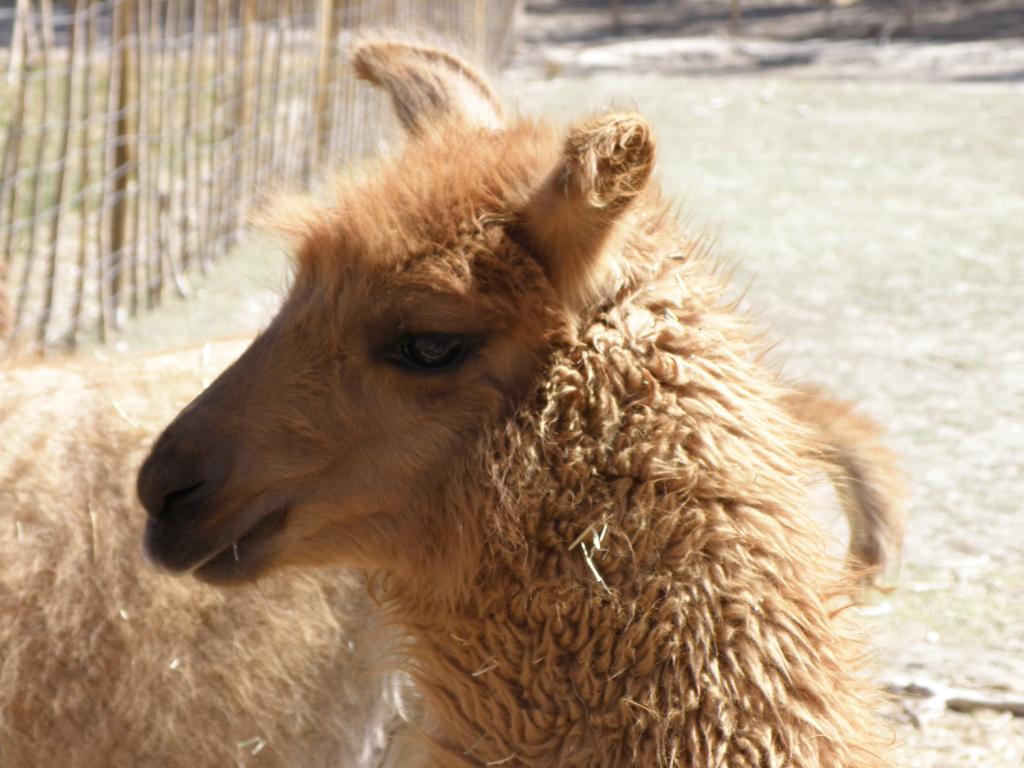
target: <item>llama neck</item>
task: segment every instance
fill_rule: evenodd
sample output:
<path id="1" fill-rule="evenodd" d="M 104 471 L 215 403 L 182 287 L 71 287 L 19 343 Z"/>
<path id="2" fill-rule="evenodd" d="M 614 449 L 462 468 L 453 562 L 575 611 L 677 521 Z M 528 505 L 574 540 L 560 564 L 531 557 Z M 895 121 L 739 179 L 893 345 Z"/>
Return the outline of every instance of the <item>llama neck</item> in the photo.
<path id="1" fill-rule="evenodd" d="M 852 660 L 842 645 L 819 596 L 801 586 L 798 570 L 772 572 L 773 563 L 751 564 L 758 556 L 730 541 L 731 534 L 709 537 L 704 548 L 669 567 L 647 573 L 628 583 L 616 583 L 612 574 L 630 572 L 630 566 L 616 567 L 616 558 L 628 556 L 608 531 L 600 551 L 589 554 L 608 587 L 598 582 L 578 549 L 539 553 L 533 581 L 504 568 L 482 571 L 471 600 L 451 610 L 404 610 L 394 616 L 410 638 L 408 666 L 424 704 L 426 726 L 440 754 L 439 764 L 502 764 L 546 765 L 699 766 L 716 764 L 716 755 L 752 755 L 750 765 L 873 766 L 868 756 L 851 752 L 850 744 L 871 743 L 858 682 L 848 673 Z"/>
<path id="2" fill-rule="evenodd" d="M 544 503 L 526 515 L 534 521 L 527 544 L 515 551 L 487 550 L 469 598 L 452 606 L 402 600 L 393 615 L 409 638 L 408 668 L 424 701 L 427 728 L 441 756 L 437 764 L 484 764 L 565 765 L 713 765 L 717 755 L 752 755 L 750 765 L 873 766 L 870 758 L 850 752 L 849 743 L 870 743 L 868 718 L 857 700 L 862 688 L 847 670 L 853 668 L 850 649 L 833 626 L 824 600 L 815 588 L 823 582 L 812 541 L 798 531 L 774 524 L 764 508 L 690 500 L 624 484 L 589 489 L 605 503 L 579 511 L 589 523 L 575 525 Z M 785 546 L 794 558 L 777 558 L 771 553 Z M 660 513 L 666 501 L 676 514 Z"/>
<path id="3" fill-rule="evenodd" d="M 714 355 L 713 338 L 729 331 L 705 315 L 701 332 L 666 340 L 658 326 L 676 319 L 647 308 L 630 317 L 612 318 L 588 331 L 580 346 L 554 360 L 544 389 L 491 450 L 495 467 L 488 474 L 494 492 L 471 515 L 485 521 L 480 567 L 465 599 L 441 606 L 424 591 L 429 585 L 407 583 L 395 603 L 395 618 L 411 638 L 408 668 L 421 693 L 440 764 L 604 765 L 699 766 L 723 764 L 859 767 L 878 766 L 863 685 L 854 677 L 856 648 L 836 629 L 828 594 L 835 581 L 825 565 L 823 550 L 804 519 L 802 435 L 777 406 L 772 380 L 741 355 Z M 628 325 L 648 322 L 649 347 Z M 699 344 L 701 355 L 686 354 Z"/>

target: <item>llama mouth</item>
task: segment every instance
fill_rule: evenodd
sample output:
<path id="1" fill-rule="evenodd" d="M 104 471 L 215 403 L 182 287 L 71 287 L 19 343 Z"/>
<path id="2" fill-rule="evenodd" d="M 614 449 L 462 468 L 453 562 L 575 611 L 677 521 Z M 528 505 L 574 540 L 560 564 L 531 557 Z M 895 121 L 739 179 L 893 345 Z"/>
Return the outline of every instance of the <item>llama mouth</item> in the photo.
<path id="1" fill-rule="evenodd" d="M 159 519 L 150 518 L 146 525 L 144 540 L 144 548 L 147 558 L 156 566 L 175 573 L 191 572 L 201 578 L 207 573 L 218 573 L 234 569 L 241 574 L 255 564 L 256 559 L 266 559 L 268 541 L 284 528 L 291 506 L 280 498 L 267 497 L 263 500 L 249 504 L 226 519 L 208 505 L 202 504 L 189 509 L 187 513 Z"/>
<path id="2" fill-rule="evenodd" d="M 265 571 L 272 551 L 271 540 L 285 529 L 291 508 L 286 505 L 276 508 L 261 518 L 243 535 L 210 557 L 193 569 L 191 574 L 202 581 L 219 585 L 249 581 Z"/>

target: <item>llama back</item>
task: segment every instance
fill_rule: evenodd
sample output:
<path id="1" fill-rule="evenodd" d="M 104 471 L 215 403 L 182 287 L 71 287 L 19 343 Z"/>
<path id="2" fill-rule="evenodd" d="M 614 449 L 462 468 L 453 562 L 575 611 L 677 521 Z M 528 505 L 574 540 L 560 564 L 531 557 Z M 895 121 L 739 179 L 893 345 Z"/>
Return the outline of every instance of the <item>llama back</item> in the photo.
<path id="1" fill-rule="evenodd" d="M 110 366 L 87 364 L 9 368 L 0 372 L 0 430 L 5 448 L 0 457 L 0 641 L 0 764 L 77 767 L 250 765 L 293 766 L 377 765 L 396 716 L 392 681 L 373 668 L 365 648 L 377 644 L 363 586 L 351 573 L 333 570 L 317 574 L 285 574 L 244 590 L 221 593 L 189 579 L 172 580 L 143 565 L 139 542 L 143 518 L 134 499 L 133 472 L 152 438 L 153 427 L 195 393 L 201 384 L 200 356 L 222 365 L 239 349 L 238 345 L 212 345 L 205 354 L 197 350 Z"/>

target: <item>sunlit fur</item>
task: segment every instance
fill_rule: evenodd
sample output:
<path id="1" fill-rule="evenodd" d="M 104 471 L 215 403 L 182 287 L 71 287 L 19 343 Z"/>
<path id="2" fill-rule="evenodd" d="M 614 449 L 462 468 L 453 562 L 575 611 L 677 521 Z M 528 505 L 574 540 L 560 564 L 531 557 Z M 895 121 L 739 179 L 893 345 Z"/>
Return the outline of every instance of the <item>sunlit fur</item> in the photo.
<path id="1" fill-rule="evenodd" d="M 214 766 L 275 766 L 279 768 L 325 768 L 378 765 L 396 717 L 388 679 L 366 662 L 380 644 L 359 577 L 336 569 L 270 578 L 253 587 L 224 593 L 192 580 L 170 580 L 144 565 L 139 540 L 144 515 L 134 498 L 133 475 L 157 428 L 243 348 L 243 343 L 225 343 L 123 363 L 11 364 L 0 373 L 0 765 L 9 768 L 210 768 Z"/>
<path id="2" fill-rule="evenodd" d="M 380 88 L 390 95 L 397 117 L 407 131 L 415 132 L 428 127 L 436 119 L 444 119 L 450 111 L 450 103 L 457 99 L 461 113 L 478 125 L 494 128 L 501 126 L 503 108 L 489 81 L 466 62 L 448 51 L 409 41 L 376 38 L 370 46 L 364 38 L 359 57 L 354 57 L 353 66 L 358 76 Z"/>
<path id="3" fill-rule="evenodd" d="M 884 431 L 872 420 L 857 412 L 853 404 L 829 396 L 818 388 L 805 386 L 790 393 L 784 403 L 796 418 L 814 427 L 820 453 L 825 460 L 824 467 L 837 492 L 850 526 L 849 561 L 852 570 L 863 572 L 867 581 L 883 587 L 892 583 L 899 567 L 905 524 L 906 487 L 899 457 L 886 445 Z"/>
<path id="4" fill-rule="evenodd" d="M 564 130 L 516 117 L 495 130 L 484 94 L 462 109 L 465 76 L 451 89 L 451 60 L 418 47 L 370 42 L 355 50 L 358 71 L 386 87 L 403 73 L 414 81 L 389 91 L 411 135 L 398 156 L 344 176 L 327 204 L 300 197 L 271 206 L 269 218 L 290 235 L 296 256 L 294 286 L 276 319 L 246 354 L 168 427 L 140 474 L 139 492 L 150 513 L 146 543 L 155 561 L 215 583 L 245 582 L 286 565 L 354 564 L 367 571 L 383 617 L 407 640 L 392 662 L 411 676 L 424 708 L 405 766 L 774 766 L 846 768 L 888 765 L 874 715 L 875 693 L 858 668 L 859 649 L 837 617 L 847 588 L 808 516 L 808 486 L 824 464 L 819 427 L 796 419 L 800 404 L 764 363 L 759 338 L 724 298 L 724 284 L 704 246 L 683 236 L 651 177 L 652 132 L 638 115 L 601 115 Z M 444 373 L 410 372 L 392 359 L 397 339 L 416 332 L 457 333 L 478 340 L 464 364 Z"/>

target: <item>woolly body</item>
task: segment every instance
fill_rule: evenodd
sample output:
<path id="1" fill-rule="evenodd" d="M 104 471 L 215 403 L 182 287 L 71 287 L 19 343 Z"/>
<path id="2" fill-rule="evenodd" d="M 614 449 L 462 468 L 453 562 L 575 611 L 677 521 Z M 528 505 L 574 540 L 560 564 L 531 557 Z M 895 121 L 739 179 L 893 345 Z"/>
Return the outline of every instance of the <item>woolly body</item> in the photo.
<path id="1" fill-rule="evenodd" d="M 139 540 L 144 517 L 134 497 L 133 474 L 159 425 L 200 390 L 202 378 L 214 375 L 245 346 L 225 342 L 200 349 L 111 364 L 90 362 L 0 368 L 0 649 L 0 765 L 21 768 L 200 768 L 231 765 L 307 767 L 377 765 L 395 715 L 388 677 L 366 665 L 367 647 L 377 643 L 361 578 L 338 570 L 268 579 L 251 588 L 225 593 L 191 580 L 170 580 L 143 564 Z"/>

